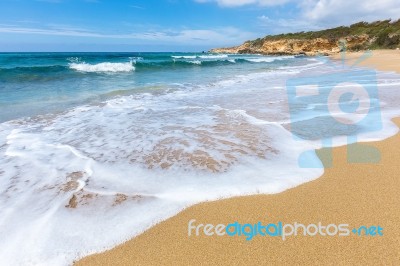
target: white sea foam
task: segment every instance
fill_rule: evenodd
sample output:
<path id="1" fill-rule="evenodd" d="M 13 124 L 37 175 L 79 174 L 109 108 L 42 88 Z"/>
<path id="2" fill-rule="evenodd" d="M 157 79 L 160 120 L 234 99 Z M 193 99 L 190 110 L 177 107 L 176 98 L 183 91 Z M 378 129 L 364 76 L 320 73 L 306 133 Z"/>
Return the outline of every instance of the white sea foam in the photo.
<path id="1" fill-rule="evenodd" d="M 299 155 L 308 150 L 308 161 L 322 166 L 313 149 L 321 147 L 319 141 L 297 141 L 285 127 L 290 121 L 285 85 L 286 80 L 310 69 L 281 69 L 274 71 L 234 76 L 207 84 L 176 86 L 168 93 L 158 94 L 144 93 L 107 100 L 100 105 L 81 106 L 53 116 L 7 122 L 0 124 L 0 190 L 0 260 L 5 265 L 69 265 L 74 259 L 110 248 L 142 232 L 159 221 L 172 216 L 186 207 L 202 201 L 258 193 L 277 193 L 319 177 L 323 172 L 323 168 L 311 169 L 299 167 L 297 162 Z M 396 83 L 400 78 L 396 75 L 378 74 L 378 83 L 385 83 L 380 95 L 385 106 L 383 113 L 384 126 L 381 132 L 359 134 L 359 140 L 374 140 L 394 134 L 397 128 L 388 119 L 398 113 L 398 95 Z M 347 140 L 340 136 L 334 139 L 335 146 L 345 144 Z M 320 66 L 317 73 L 329 73 L 332 69 Z M 317 102 L 309 108 L 317 108 L 325 103 Z"/>
<path id="2" fill-rule="evenodd" d="M 193 64 L 200 65 L 203 63 L 199 60 L 189 60 L 191 61 L 187 61 L 187 62 Z"/>
<path id="3" fill-rule="evenodd" d="M 172 58 L 179 59 L 195 59 L 198 57 L 195 55 L 193 56 L 171 56 Z"/>
<path id="4" fill-rule="evenodd" d="M 224 55 L 185 55 L 171 56 L 172 58 L 177 59 L 194 59 L 198 58 L 205 59 L 223 59 L 228 58 L 228 55 L 222 54 Z"/>
<path id="5" fill-rule="evenodd" d="M 143 60 L 145 59 L 142 57 L 129 57 L 130 60 L 136 62 L 134 61 Z"/>
<path id="6" fill-rule="evenodd" d="M 246 61 L 257 63 L 268 62 L 273 62 L 279 60 L 291 59 L 295 57 L 293 56 L 262 56 L 264 57 L 252 58 L 245 58 Z"/>
<path id="7" fill-rule="evenodd" d="M 129 62 L 123 63 L 113 63 L 107 62 L 95 64 L 81 63 L 70 63 L 69 66 L 70 68 L 78 71 L 87 72 L 130 72 L 135 70 L 135 68 L 133 65 L 133 61 Z"/>
<path id="8" fill-rule="evenodd" d="M 67 61 L 71 62 L 72 63 L 78 63 L 82 60 L 81 59 L 80 57 L 70 57 L 66 59 L 68 60 Z"/>
<path id="9" fill-rule="evenodd" d="M 205 59 L 217 59 L 228 58 L 228 55 L 222 54 L 220 55 L 201 55 L 198 57 Z"/>

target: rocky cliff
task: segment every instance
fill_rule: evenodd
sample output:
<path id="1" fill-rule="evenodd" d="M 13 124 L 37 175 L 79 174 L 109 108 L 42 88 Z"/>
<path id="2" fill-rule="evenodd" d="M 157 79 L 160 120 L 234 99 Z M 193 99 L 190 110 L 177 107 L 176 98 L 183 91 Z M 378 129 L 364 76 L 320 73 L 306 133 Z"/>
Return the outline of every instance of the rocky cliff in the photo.
<path id="1" fill-rule="evenodd" d="M 362 22 L 354 24 L 348 27 L 341 27 L 313 32 L 305 32 L 267 36 L 261 39 L 246 42 L 238 46 L 227 48 L 216 48 L 209 51 L 213 53 L 251 53 L 270 55 L 292 55 L 301 54 L 312 55 L 321 54 L 328 55 L 338 53 L 343 47 L 350 51 L 355 51 L 367 49 L 391 49 L 400 47 L 400 20 L 393 22 L 387 20 L 385 21 L 379 21 L 371 23 Z"/>
<path id="2" fill-rule="evenodd" d="M 250 53 L 272 55 L 295 55 L 300 54 L 313 55 L 320 54 L 329 55 L 340 51 L 343 40 L 346 40 L 347 49 L 352 50 L 356 47 L 363 46 L 368 42 L 371 42 L 371 39 L 365 35 L 359 36 L 349 36 L 339 40 L 332 40 L 324 38 L 318 38 L 309 40 L 295 39 L 267 40 L 260 46 L 255 46 L 250 42 L 246 42 L 239 46 L 228 48 L 221 48 L 213 49 L 209 52 L 216 53 L 244 53 L 248 54 Z"/>

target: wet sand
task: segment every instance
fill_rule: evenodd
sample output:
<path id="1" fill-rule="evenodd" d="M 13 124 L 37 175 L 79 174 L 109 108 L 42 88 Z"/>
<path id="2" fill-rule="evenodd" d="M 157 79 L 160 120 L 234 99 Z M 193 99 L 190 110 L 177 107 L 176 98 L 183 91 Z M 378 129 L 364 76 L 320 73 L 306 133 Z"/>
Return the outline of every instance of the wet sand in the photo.
<path id="1" fill-rule="evenodd" d="M 381 153 L 381 162 L 374 164 L 351 164 L 346 161 L 348 145 L 333 149 L 333 167 L 326 169 L 324 175 L 316 180 L 278 194 L 247 196 L 197 204 L 183 211 L 174 217 L 162 222 L 135 238 L 106 252 L 90 256 L 78 261 L 76 265 L 219 265 L 293 264 L 312 265 L 318 264 L 339 265 L 357 264 L 374 265 L 400 265 L 400 133 L 383 141 L 364 144 L 376 147 Z M 267 237 L 257 236 L 247 242 L 243 236 L 188 236 L 188 222 L 192 219 L 196 219 L 195 224 L 227 224 L 237 221 L 241 223 L 256 223 L 260 221 L 265 224 L 278 222 L 311 224 L 320 222 L 325 225 L 333 223 L 338 224 L 342 223 L 349 224 L 350 229 L 361 226 L 382 226 L 384 236 L 357 236 L 353 233 L 348 236 L 293 236 L 284 241 L 278 237 Z M 383 70 L 400 71 L 400 51 L 373 51 L 373 57 L 361 63 Z M 347 56 L 353 60 L 362 53 L 352 53 Z M 317 152 L 323 160 L 326 149 Z M 395 119 L 396 124 L 400 127 L 400 119 Z"/>

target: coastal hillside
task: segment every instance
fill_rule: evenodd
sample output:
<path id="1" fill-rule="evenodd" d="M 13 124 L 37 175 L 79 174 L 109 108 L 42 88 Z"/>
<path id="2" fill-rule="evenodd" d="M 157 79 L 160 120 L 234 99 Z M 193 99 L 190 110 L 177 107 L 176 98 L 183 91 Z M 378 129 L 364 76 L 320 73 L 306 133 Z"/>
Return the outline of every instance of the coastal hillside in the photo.
<path id="1" fill-rule="evenodd" d="M 250 41 L 247 41 L 241 45 L 228 48 L 219 48 L 213 49 L 209 52 L 216 53 L 225 53 L 244 54 L 242 53 L 273 55 L 290 55 L 303 54 L 310 55 L 321 54 L 328 55 L 340 52 L 343 46 L 341 43 L 345 43 L 347 51 L 355 51 L 371 49 L 395 49 L 400 47 L 400 21 L 384 20 L 385 21 L 365 22 L 361 22 L 348 26 L 344 26 L 318 31 L 301 32 L 275 35 L 270 35 Z"/>

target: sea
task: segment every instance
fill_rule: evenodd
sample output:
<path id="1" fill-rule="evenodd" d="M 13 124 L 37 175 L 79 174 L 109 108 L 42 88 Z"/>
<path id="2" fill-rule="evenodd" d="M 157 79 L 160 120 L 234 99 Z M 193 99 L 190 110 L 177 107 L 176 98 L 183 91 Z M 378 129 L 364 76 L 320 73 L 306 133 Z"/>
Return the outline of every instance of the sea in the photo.
<path id="1" fill-rule="evenodd" d="M 236 196 L 278 193 L 320 177 L 324 171 L 324 166 L 317 156 L 315 149 L 384 139 L 397 133 L 397 128 L 390 119 L 400 115 L 400 75 L 393 72 L 378 72 L 355 65 L 350 66 L 323 56 L 276 56 L 170 52 L 166 53 L 0 53 L 0 265 L 67 265 L 84 256 L 109 249 L 140 234 L 154 225 L 197 203 Z"/>

